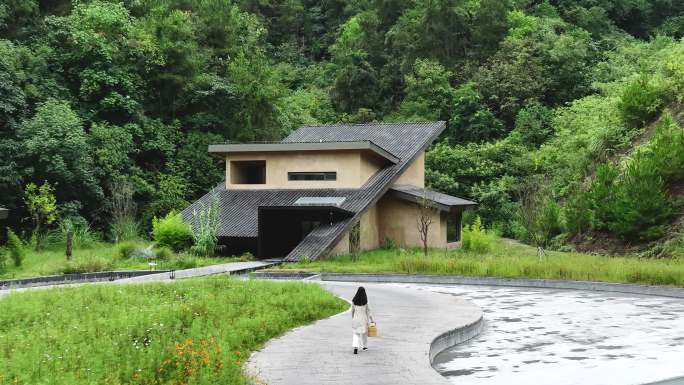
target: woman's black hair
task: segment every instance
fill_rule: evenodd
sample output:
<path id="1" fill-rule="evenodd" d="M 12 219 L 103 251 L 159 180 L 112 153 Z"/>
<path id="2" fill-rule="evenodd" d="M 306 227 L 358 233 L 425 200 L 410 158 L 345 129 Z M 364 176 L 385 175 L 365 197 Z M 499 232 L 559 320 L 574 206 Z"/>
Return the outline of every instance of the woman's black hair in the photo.
<path id="1" fill-rule="evenodd" d="M 357 306 L 363 306 L 367 304 L 367 296 L 364 287 L 359 287 L 355 295 L 352 300 L 353 304 Z"/>

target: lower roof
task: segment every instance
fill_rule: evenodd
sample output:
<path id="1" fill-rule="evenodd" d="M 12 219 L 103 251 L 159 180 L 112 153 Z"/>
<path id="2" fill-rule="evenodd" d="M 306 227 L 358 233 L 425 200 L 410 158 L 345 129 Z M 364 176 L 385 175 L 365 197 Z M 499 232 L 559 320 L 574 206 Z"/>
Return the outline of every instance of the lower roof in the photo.
<path id="1" fill-rule="evenodd" d="M 217 236 L 222 237 L 258 237 L 258 211 L 260 207 L 274 208 L 279 207 L 294 209 L 300 209 L 323 208 L 352 214 L 358 211 L 358 197 L 360 189 L 299 189 L 227 190 L 223 184 L 214 189 L 187 208 L 181 213 L 184 219 L 193 224 L 193 211 L 199 212 L 202 207 L 210 205 L 214 195 L 216 197 L 219 208 L 219 230 Z M 345 198 L 339 206 L 326 204 L 315 206 L 308 205 L 304 206 L 298 205 L 297 201 L 304 197 L 334 197 Z"/>
<path id="2" fill-rule="evenodd" d="M 455 208 L 465 208 L 477 206 L 476 202 L 430 190 L 416 186 L 410 185 L 393 185 L 390 189 L 390 193 L 398 198 L 406 200 L 411 202 L 420 203 L 422 199 L 425 199 L 429 205 L 443 211 L 450 211 Z"/>

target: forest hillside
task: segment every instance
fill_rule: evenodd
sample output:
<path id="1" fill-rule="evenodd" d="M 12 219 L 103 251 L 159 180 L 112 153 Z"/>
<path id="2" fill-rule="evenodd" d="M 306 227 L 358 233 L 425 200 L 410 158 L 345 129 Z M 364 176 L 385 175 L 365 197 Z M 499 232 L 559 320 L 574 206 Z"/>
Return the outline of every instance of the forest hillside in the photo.
<path id="1" fill-rule="evenodd" d="M 427 178 L 431 188 L 479 201 L 482 222 L 502 235 L 551 248 L 638 252 L 649 257 L 684 255 L 684 2 L 673 0 L 349 0 L 72 0 L 3 0 L 0 6 L 0 204 L 13 210 L 13 228 L 32 228 L 29 197 L 54 195 L 57 212 L 49 223 L 56 227 L 62 217 L 92 226 L 107 237 L 117 224 L 115 197 L 130 194 L 137 203 L 135 220 L 148 229 L 152 218 L 183 207 L 223 180 L 222 160 L 207 153 L 207 144 L 225 141 L 278 140 L 301 125 L 342 122 L 446 120 L 448 129 L 426 154 Z"/>

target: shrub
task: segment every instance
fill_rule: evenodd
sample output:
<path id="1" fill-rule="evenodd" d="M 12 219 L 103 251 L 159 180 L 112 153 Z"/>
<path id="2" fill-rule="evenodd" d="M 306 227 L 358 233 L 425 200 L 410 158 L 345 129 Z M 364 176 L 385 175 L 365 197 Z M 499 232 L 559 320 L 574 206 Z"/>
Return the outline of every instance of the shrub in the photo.
<path id="1" fill-rule="evenodd" d="M 116 242 L 120 242 L 124 241 L 140 239 L 140 227 L 138 222 L 134 218 L 130 217 L 122 217 L 114 220 L 111 225 L 111 235 Z"/>
<path id="2" fill-rule="evenodd" d="M 197 258 L 191 255 L 187 254 L 181 254 L 172 259 L 171 264 L 177 269 L 183 269 L 196 268 L 199 264 Z"/>
<path id="3" fill-rule="evenodd" d="M 8 258 L 7 256 L 7 252 L 5 248 L 0 248 L 0 274 L 4 273 L 6 271 L 7 267 L 7 262 Z"/>
<path id="4" fill-rule="evenodd" d="M 88 223 L 82 218 L 67 218 L 59 221 L 59 245 L 66 245 L 66 238 L 69 231 L 73 231 L 73 248 L 92 248 L 100 239 L 99 235 L 93 231 Z"/>
<path id="5" fill-rule="evenodd" d="M 242 254 L 239 259 L 244 262 L 249 261 L 251 261 L 255 260 L 255 256 L 251 253 L 249 252 L 245 252 L 247 253 Z"/>
<path id="6" fill-rule="evenodd" d="M 153 218 L 153 238 L 159 247 L 168 247 L 174 251 L 177 252 L 187 249 L 191 245 L 193 236 L 190 225 L 184 222 L 181 216 L 176 211 L 171 211 L 163 219 Z"/>
<path id="7" fill-rule="evenodd" d="M 645 76 L 642 76 L 626 84 L 624 88 L 618 104 L 618 108 L 621 114 L 623 120 L 629 127 L 638 127 L 643 125 L 655 117 L 663 103 L 663 93 L 661 89 L 655 85 L 652 80 Z"/>
<path id="8" fill-rule="evenodd" d="M 83 258 L 77 260 L 68 262 L 65 267 L 63 271 L 64 274 L 71 274 L 93 272 L 109 271 L 113 269 L 112 261 L 106 258 L 94 256 Z"/>
<path id="9" fill-rule="evenodd" d="M 561 208 L 557 203 L 549 199 L 548 199 L 543 204 L 537 219 L 536 227 L 537 229 L 538 244 L 545 247 L 550 243 L 552 239 L 563 232 L 564 227 Z"/>
<path id="10" fill-rule="evenodd" d="M 12 230 L 8 228 L 7 230 L 8 238 L 8 247 L 11 259 L 12 259 L 16 267 L 20 267 L 22 264 L 26 254 L 25 247 L 21 240 Z"/>
<path id="11" fill-rule="evenodd" d="M 611 206 L 613 210 L 613 221 L 608 223 L 608 229 L 624 239 L 629 240 L 636 237 L 641 240 L 651 240 L 659 238 L 664 234 L 666 226 L 673 214 L 673 205 L 669 200 L 665 191 L 664 181 L 658 172 L 658 168 L 651 159 L 635 159 L 627 165 L 622 178 L 617 186 L 618 197 Z"/>
<path id="12" fill-rule="evenodd" d="M 132 258 L 143 248 L 140 243 L 134 242 L 128 241 L 130 242 L 124 242 L 120 243 L 117 247 L 117 256 L 121 259 L 128 259 Z"/>
<path id="13" fill-rule="evenodd" d="M 393 250 L 397 248 L 397 244 L 395 240 L 393 238 L 386 236 L 385 237 L 382 244 L 382 248 L 385 249 L 389 250 Z"/>
<path id="14" fill-rule="evenodd" d="M 192 251 L 196 256 L 211 257 L 215 256 L 215 251 L 218 241 L 217 233 L 219 224 L 218 215 L 218 198 L 216 194 L 212 194 L 211 203 L 207 206 L 202 203 L 199 212 L 193 210 L 193 218 L 197 228 L 192 233 L 194 244 Z"/>
<path id="15" fill-rule="evenodd" d="M 168 261 L 173 255 L 173 254 L 172 250 L 166 247 L 160 247 L 155 250 L 155 253 L 156 259 L 163 261 Z"/>
<path id="16" fill-rule="evenodd" d="M 464 226 L 462 234 L 462 246 L 463 250 L 478 253 L 485 253 L 490 251 L 493 243 L 493 235 L 483 227 L 480 217 L 478 215 L 472 225 L 468 225 Z"/>

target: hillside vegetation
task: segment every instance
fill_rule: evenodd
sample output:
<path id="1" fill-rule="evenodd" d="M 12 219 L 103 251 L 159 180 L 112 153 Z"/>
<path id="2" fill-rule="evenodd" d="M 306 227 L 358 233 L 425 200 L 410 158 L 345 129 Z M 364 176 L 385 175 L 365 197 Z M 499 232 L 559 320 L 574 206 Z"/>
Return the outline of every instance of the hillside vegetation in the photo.
<path id="1" fill-rule="evenodd" d="M 28 230 L 30 209 L 24 193 L 30 183 L 52 185 L 58 209 L 52 222 L 34 215 L 34 232 L 68 218 L 87 223 L 110 238 L 123 224 L 116 212 L 117 191 L 131 189 L 136 205 L 133 216 L 147 232 L 152 218 L 183 207 L 223 179 L 222 161 L 207 154 L 206 145 L 217 141 L 278 140 L 300 125 L 341 122 L 446 120 L 448 129 L 426 155 L 428 184 L 444 192 L 480 201 L 479 217 L 500 234 L 547 247 L 622 250 L 634 248 L 649 256 L 672 256 L 682 249 L 681 219 L 684 178 L 684 136 L 682 132 L 684 83 L 684 3 L 680 1 L 584 0 L 544 1 L 522 0 L 232 0 L 87 0 L 75 1 L 11 0 L 0 3 L 0 203 L 14 210 L 12 228 Z"/>

